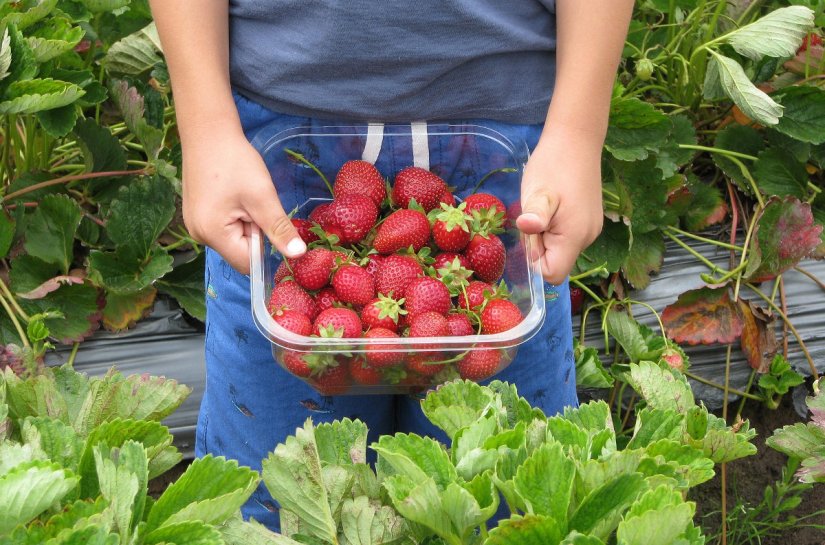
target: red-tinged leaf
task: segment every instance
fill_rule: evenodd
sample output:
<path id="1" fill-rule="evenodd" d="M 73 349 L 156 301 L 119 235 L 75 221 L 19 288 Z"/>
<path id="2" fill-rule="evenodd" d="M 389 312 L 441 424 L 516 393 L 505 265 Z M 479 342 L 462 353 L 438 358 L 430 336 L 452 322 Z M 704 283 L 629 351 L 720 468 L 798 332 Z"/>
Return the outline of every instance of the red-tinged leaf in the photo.
<path id="1" fill-rule="evenodd" d="M 84 280 L 81 276 L 61 275 L 52 278 L 41 284 L 33 290 L 23 293 L 19 293 L 18 296 L 25 299 L 41 299 L 50 293 L 55 291 L 63 285 L 82 284 Z"/>
<path id="2" fill-rule="evenodd" d="M 674 304 L 667 306 L 662 313 L 662 318 L 669 336 L 678 343 L 691 345 L 719 343 L 727 344 L 736 340 L 742 334 L 743 322 L 739 307 L 731 300 L 728 288 L 713 288 L 705 287 L 682 293 Z"/>
<path id="3" fill-rule="evenodd" d="M 778 344 L 773 324 L 776 318 L 763 308 L 747 300 L 739 299 L 738 304 L 742 316 L 743 326 L 740 342 L 741 348 L 751 367 L 759 373 L 768 373 L 771 363 L 778 350 Z"/>
<path id="4" fill-rule="evenodd" d="M 771 279 L 797 264 L 800 260 L 813 254 L 821 243 L 822 226 L 815 223 L 809 204 L 800 201 L 794 197 L 772 197 L 759 214 L 745 276 L 751 282 L 759 282 Z"/>
<path id="5" fill-rule="evenodd" d="M 49 328 L 50 336 L 63 344 L 69 344 L 82 341 L 99 329 L 100 323 L 102 303 L 98 289 L 88 283 L 81 284 L 65 284 L 41 299 L 31 300 L 20 299 L 20 304 L 27 313 L 32 314 L 49 311 L 59 311 L 63 314 L 63 318 L 52 318 L 45 320 L 45 325 Z"/>
<path id="6" fill-rule="evenodd" d="M 128 329 L 134 326 L 138 320 L 144 318 L 150 314 L 158 291 L 151 286 L 139 292 L 122 294 L 110 292 L 106 296 L 106 304 L 103 311 L 102 322 L 104 327 L 109 331 L 120 332 Z"/>

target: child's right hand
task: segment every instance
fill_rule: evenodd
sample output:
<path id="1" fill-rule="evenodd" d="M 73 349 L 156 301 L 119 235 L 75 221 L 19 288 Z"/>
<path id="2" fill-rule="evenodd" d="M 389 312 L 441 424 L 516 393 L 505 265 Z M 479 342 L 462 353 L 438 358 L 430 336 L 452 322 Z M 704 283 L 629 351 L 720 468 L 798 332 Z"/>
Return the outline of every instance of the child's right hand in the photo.
<path id="1" fill-rule="evenodd" d="M 242 132 L 205 127 L 201 134 L 189 139 L 183 150 L 183 218 L 190 235 L 196 240 L 213 248 L 234 268 L 242 274 L 248 274 L 250 265 L 249 232 L 250 224 L 257 224 L 282 254 L 288 257 L 296 257 L 306 252 L 306 247 L 283 209 L 268 171 L 261 156 L 248 142 Z"/>

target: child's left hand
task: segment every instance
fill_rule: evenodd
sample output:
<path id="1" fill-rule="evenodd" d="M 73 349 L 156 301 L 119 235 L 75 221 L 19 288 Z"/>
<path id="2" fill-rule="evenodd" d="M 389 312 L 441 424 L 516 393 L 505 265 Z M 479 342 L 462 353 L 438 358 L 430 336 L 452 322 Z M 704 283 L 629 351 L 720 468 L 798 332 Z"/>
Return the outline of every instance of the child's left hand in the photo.
<path id="1" fill-rule="evenodd" d="M 603 220 L 601 185 L 601 155 L 603 144 L 603 136 L 573 128 L 556 126 L 546 128 L 525 168 L 521 193 L 522 213 L 517 220 L 517 227 L 531 237 L 532 261 L 539 260 L 544 279 L 554 285 L 561 284 L 571 271 L 580 252 L 591 244 L 601 231 Z"/>

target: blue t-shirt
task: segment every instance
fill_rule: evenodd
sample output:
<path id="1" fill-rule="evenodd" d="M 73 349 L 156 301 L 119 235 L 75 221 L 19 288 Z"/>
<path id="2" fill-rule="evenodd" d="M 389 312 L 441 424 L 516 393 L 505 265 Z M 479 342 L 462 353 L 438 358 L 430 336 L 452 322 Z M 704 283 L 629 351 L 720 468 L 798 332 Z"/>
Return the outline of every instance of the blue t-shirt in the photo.
<path id="1" fill-rule="evenodd" d="M 555 78 L 555 0 L 419 0 L 411 2 L 367 0 L 230 0 L 230 74 L 234 89 L 273 110 L 289 114 L 360 121 L 395 121 L 487 118 L 520 123 L 535 123 L 544 121 Z"/>

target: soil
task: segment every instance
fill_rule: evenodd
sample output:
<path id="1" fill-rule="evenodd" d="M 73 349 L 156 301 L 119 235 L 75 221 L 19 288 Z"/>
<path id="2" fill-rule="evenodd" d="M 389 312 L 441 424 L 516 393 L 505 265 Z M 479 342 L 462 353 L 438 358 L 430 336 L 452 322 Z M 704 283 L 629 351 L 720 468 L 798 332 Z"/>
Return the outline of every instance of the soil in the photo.
<path id="1" fill-rule="evenodd" d="M 183 474 L 190 464 L 192 460 L 190 459 L 184 459 L 171 469 L 165 473 L 151 480 L 148 484 L 148 490 L 149 494 L 153 499 L 157 499 L 169 485 L 173 483 Z"/>
<path id="2" fill-rule="evenodd" d="M 794 409 L 790 394 L 783 397 L 780 408 L 773 411 L 758 403 L 747 403 L 742 415 L 758 433 L 754 443 L 759 448 L 756 455 L 727 464 L 727 503 L 730 521 L 731 512 L 743 514 L 742 506 L 755 507 L 763 501 L 766 487 L 782 479 L 782 471 L 787 461 L 786 456 L 766 446 L 765 441 L 777 428 L 803 421 Z M 730 535 L 726 545 L 825 545 L 825 484 L 816 484 L 801 494 L 802 501 L 797 508 L 778 517 L 768 514 L 758 518 L 759 531 L 739 532 L 737 536 Z M 721 503 L 721 471 L 717 470 L 717 475 L 711 480 L 690 491 L 689 499 L 697 504 L 696 524 L 701 524 L 709 545 L 723 543 L 718 539 L 712 539 L 713 535 L 719 533 L 721 518 L 719 514 Z M 728 406 L 729 416 L 734 414 L 738 408 L 738 402 Z M 815 513 L 813 517 L 800 521 L 801 517 Z M 721 417 L 721 410 L 716 414 Z M 778 522 L 780 526 L 771 524 Z"/>

